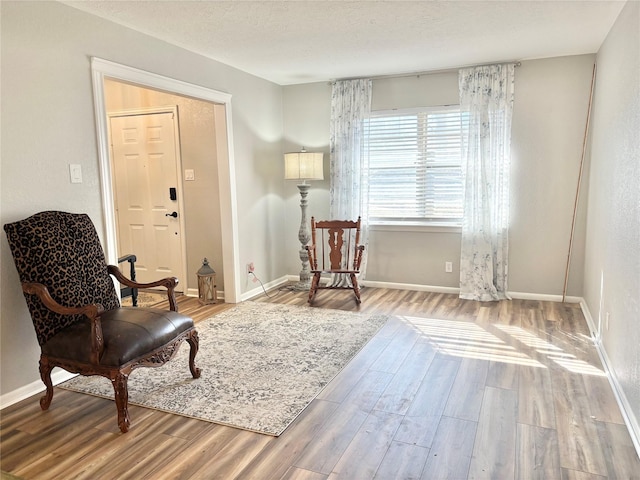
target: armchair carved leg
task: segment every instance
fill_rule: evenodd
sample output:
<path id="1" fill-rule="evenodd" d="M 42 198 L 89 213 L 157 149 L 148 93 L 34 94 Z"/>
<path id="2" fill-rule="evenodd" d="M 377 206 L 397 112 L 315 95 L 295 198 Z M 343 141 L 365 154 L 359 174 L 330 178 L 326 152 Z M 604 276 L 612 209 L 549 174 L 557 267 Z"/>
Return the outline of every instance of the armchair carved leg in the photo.
<path id="1" fill-rule="evenodd" d="M 121 372 L 117 372 L 114 378 L 111 378 L 115 393 L 115 399 L 118 417 L 118 425 L 122 433 L 126 433 L 128 431 L 130 424 L 130 420 L 128 412 L 128 386 L 127 388 L 128 375 Z"/>
<path id="2" fill-rule="evenodd" d="M 201 370 L 195 366 L 195 357 L 198 351 L 199 347 L 199 337 L 197 331 L 193 330 L 187 338 L 187 341 L 190 345 L 189 366 L 193 379 L 199 378 L 201 374 Z"/>
<path id="3" fill-rule="evenodd" d="M 350 276 L 353 288 L 356 297 L 356 301 L 359 305 L 361 303 L 360 292 L 356 276 L 355 274 L 350 274 Z"/>
<path id="4" fill-rule="evenodd" d="M 40 374 L 41 378 L 46 387 L 46 392 L 44 396 L 40 399 L 40 405 L 42 410 L 47 410 L 51 403 L 53 395 L 53 387 L 51 377 L 51 373 L 53 366 L 49 362 L 47 357 L 41 356 L 39 363 L 40 367 L 39 366 Z"/>
<path id="5" fill-rule="evenodd" d="M 311 303 L 317 292 L 318 287 L 320 279 L 320 274 L 318 273 L 314 273 L 311 284 L 310 288 L 309 293 L 308 303 Z"/>

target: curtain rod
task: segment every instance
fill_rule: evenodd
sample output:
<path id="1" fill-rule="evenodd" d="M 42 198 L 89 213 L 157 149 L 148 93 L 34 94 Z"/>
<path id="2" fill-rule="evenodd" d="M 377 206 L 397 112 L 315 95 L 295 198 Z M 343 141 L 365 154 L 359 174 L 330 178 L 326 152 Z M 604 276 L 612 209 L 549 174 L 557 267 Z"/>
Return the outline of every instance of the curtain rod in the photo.
<path id="1" fill-rule="evenodd" d="M 415 72 L 400 74 L 393 74 L 373 76 L 363 77 L 349 77 L 337 79 L 333 79 L 328 83 L 332 85 L 336 82 L 341 81 L 363 79 L 377 80 L 382 79 L 399 78 L 428 75 L 456 72 L 463 68 L 465 68 L 494 65 L 506 63 L 513 63 L 517 67 L 521 66 L 521 61 L 510 61 L 512 62 L 491 63 L 475 65 L 470 65 L 452 68 L 437 70 Z"/>

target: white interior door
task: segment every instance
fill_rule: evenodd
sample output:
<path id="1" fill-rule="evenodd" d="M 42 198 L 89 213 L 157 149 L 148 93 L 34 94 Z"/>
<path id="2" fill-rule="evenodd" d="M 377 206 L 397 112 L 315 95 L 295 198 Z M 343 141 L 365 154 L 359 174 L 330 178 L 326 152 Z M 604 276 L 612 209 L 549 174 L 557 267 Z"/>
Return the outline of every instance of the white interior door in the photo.
<path id="1" fill-rule="evenodd" d="M 119 255 L 136 254 L 136 280 L 143 283 L 150 282 L 173 275 L 182 281 L 178 289 L 186 288 L 183 248 L 184 224 L 182 220 L 180 164 L 177 134 L 174 121 L 175 112 L 118 116 L 110 116 L 110 123 Z"/>

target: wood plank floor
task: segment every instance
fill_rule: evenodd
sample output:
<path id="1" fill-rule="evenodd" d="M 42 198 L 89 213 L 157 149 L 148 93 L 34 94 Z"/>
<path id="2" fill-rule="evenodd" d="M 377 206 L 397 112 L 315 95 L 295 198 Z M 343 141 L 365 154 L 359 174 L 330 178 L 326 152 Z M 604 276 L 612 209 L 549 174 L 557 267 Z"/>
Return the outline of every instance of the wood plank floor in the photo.
<path id="1" fill-rule="evenodd" d="M 319 291 L 315 307 L 388 313 L 392 318 L 280 437 L 276 438 L 133 406 L 129 407 L 133 426 L 127 435 L 118 432 L 114 402 L 56 388 L 50 410 L 42 413 L 36 395 L 1 411 L 0 448 L 2 470 L 25 479 L 281 479 L 293 480 L 442 479 L 640 479 L 640 463 L 604 373 L 578 305 L 520 300 L 486 303 L 468 302 L 446 294 L 367 288 L 362 291 L 363 303 L 358 307 L 349 291 Z M 180 309 L 200 321 L 231 305 L 200 306 L 195 299 L 181 298 Z M 255 301 L 306 305 L 306 293 L 275 291 Z"/>

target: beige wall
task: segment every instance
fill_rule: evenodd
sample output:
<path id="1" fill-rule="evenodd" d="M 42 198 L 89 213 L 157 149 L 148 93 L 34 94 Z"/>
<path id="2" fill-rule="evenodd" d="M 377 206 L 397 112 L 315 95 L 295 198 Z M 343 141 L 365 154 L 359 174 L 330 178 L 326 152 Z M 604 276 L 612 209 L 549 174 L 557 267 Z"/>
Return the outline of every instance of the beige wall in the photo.
<path id="1" fill-rule="evenodd" d="M 621 388 L 635 429 L 636 440 L 640 440 L 640 302 L 640 2 L 627 2 L 597 56 L 598 69 L 593 112 L 590 176 L 588 199 L 588 222 L 586 238 L 584 297 L 594 321 L 602 336 L 602 344 Z M 607 313 L 609 317 L 608 329 L 606 325 Z"/>
<path id="2" fill-rule="evenodd" d="M 93 56 L 231 94 L 238 219 L 238 249 L 241 262 L 250 258 L 255 262 L 263 278 L 272 279 L 286 275 L 280 239 L 284 223 L 282 191 L 282 87 L 126 28 L 87 14 L 57 2 L 24 2 L 1 1 L 0 5 L 1 117 L 1 185 L 0 220 L 2 224 L 20 219 L 42 210 L 55 209 L 89 214 L 103 239 L 104 234 L 90 61 Z M 32 385 L 41 388 L 38 371 L 39 350 L 5 236 L 0 235 L 1 301 L 0 314 L 0 396 Z M 81 164 L 84 181 L 80 184 L 70 184 L 68 164 Z M 244 292 L 256 287 L 243 276 L 240 289 Z"/>
<path id="3" fill-rule="evenodd" d="M 509 291 L 529 294 L 562 295 L 571 224 L 586 117 L 594 55 L 585 55 L 523 62 L 516 70 L 512 143 L 510 260 L 509 271 Z M 435 229 L 372 227 L 369 240 L 367 280 L 385 283 L 457 288 L 459 283 L 460 232 L 455 229 Z M 319 150 L 328 152 L 331 86 L 327 82 L 284 87 L 285 141 L 292 147 L 316 143 Z M 455 104 L 459 103 L 457 75 L 456 71 L 447 73 L 373 80 L 372 110 Z M 585 202 L 581 202 L 579 210 L 568 295 L 581 296 L 584 248 Z M 294 253 L 300 219 L 297 192 L 294 186 L 287 187 L 285 244 L 288 251 Z M 314 182 L 310 192 L 309 209 L 311 214 L 328 215 L 328 181 Z M 287 255 L 287 272 L 299 271 L 297 255 Z M 454 273 L 444 273 L 445 261 L 453 261 Z"/>
<path id="4" fill-rule="evenodd" d="M 180 280 L 182 286 L 197 291 L 197 272 L 205 256 L 216 273 L 216 281 L 220 289 L 223 285 L 221 224 L 216 147 L 216 133 L 226 135 L 226 125 L 217 126 L 215 122 L 213 103 L 157 91 L 111 80 L 105 80 L 105 100 L 107 113 L 151 107 L 177 106 L 178 110 L 182 171 L 189 169 L 195 170 L 195 181 L 183 181 L 187 265 L 186 278 Z"/>

